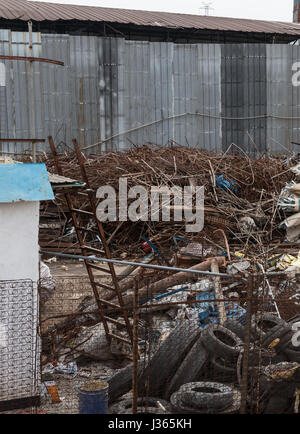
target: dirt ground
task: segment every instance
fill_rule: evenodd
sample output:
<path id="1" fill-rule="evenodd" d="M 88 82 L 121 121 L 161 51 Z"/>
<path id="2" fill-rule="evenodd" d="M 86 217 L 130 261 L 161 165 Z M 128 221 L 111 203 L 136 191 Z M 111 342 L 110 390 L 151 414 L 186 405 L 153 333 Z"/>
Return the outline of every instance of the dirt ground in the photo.
<path id="1" fill-rule="evenodd" d="M 68 260 L 57 259 L 57 262 L 50 263 L 46 262 L 49 267 L 51 271 L 52 276 L 56 279 L 70 277 L 86 277 L 88 276 L 85 265 L 83 261 L 73 260 L 72 259 Z M 125 266 L 114 265 L 115 270 L 117 275 L 124 270 Z M 97 276 L 103 276 L 104 278 L 107 276 L 104 272 L 97 270 L 93 270 L 93 273 Z M 108 264 L 98 264 L 103 268 L 109 270 Z"/>
<path id="2" fill-rule="evenodd" d="M 41 314 L 42 324 L 42 331 L 60 321 L 63 318 L 56 318 L 62 315 L 68 314 L 76 311 L 81 301 L 87 296 L 93 296 L 92 290 L 84 262 L 57 259 L 57 261 L 52 263 L 46 262 L 50 269 L 56 285 L 55 293 L 53 297 L 43 306 Z M 107 381 L 117 369 L 125 366 L 129 361 L 124 359 L 119 361 L 109 361 L 105 362 L 85 361 L 77 362 L 78 371 L 74 374 L 50 374 L 50 381 L 55 381 L 61 401 L 60 403 L 52 403 L 51 396 L 47 393 L 43 394 L 41 401 L 41 407 L 46 414 L 74 414 L 78 413 L 78 388 L 86 382 L 96 380 Z M 94 269 L 94 273 L 101 282 L 109 284 L 110 276 L 103 272 Z M 117 274 L 125 268 L 121 266 L 115 266 Z M 100 267 L 108 269 L 108 265 L 102 263 Z"/>
<path id="3" fill-rule="evenodd" d="M 57 259 L 57 262 L 45 262 L 49 267 L 56 286 L 54 296 L 47 301 L 41 308 L 42 326 L 42 330 L 53 324 L 59 320 L 58 316 L 68 314 L 75 313 L 81 301 L 87 296 L 94 297 L 92 289 L 85 265 L 83 262 L 79 262 L 75 260 L 65 260 Z M 93 270 L 94 274 L 98 281 L 109 286 L 111 283 L 110 275 L 104 272 L 97 270 Z M 123 266 L 115 266 L 115 268 L 117 275 L 123 271 L 125 267 Z M 99 289 L 99 293 L 100 297 L 106 294 L 106 289 Z M 108 269 L 108 264 L 101 264 L 102 268 Z"/>
<path id="4" fill-rule="evenodd" d="M 43 395 L 41 399 L 41 406 L 47 414 L 75 414 L 79 413 L 79 403 L 78 390 L 84 383 L 96 380 L 99 381 L 107 381 L 117 369 L 119 369 L 129 363 L 128 361 L 118 362 L 111 361 L 106 363 L 100 362 L 86 362 L 78 364 L 78 372 L 75 374 L 53 374 L 52 377 L 56 384 L 61 402 L 59 403 L 53 403 L 49 394 Z"/>

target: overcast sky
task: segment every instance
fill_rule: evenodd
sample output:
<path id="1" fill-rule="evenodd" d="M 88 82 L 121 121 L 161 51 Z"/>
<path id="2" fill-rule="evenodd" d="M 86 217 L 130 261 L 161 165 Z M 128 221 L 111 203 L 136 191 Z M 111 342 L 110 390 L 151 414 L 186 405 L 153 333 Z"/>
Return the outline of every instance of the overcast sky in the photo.
<path id="1" fill-rule="evenodd" d="M 161 11 L 185 13 L 198 14 L 204 15 L 203 3 L 211 4 L 210 15 L 229 17 L 284 21 L 292 21 L 293 0 L 209 0 L 202 2 L 202 0 L 152 0 L 150 3 L 149 0 L 47 0 L 57 3 L 90 5 L 117 8 L 135 9 L 144 10 Z"/>

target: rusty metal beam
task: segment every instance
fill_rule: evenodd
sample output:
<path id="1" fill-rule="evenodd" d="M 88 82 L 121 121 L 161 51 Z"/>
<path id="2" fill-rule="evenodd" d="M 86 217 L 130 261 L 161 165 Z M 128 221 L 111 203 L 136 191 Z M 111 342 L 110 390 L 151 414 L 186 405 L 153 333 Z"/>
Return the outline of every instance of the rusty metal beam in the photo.
<path id="1" fill-rule="evenodd" d="M 36 62 L 49 63 L 61 66 L 64 66 L 64 62 L 59 61 L 51 59 L 41 58 L 34 57 L 20 56 L 0 55 L 0 59 L 9 60 L 16 60 L 23 61 Z"/>
<path id="2" fill-rule="evenodd" d="M 138 400 L 138 363 L 139 355 L 138 336 L 138 332 L 139 310 L 139 299 L 137 279 L 135 277 L 134 286 L 134 299 L 133 322 L 133 358 L 132 381 L 132 387 L 133 395 L 132 406 L 132 410 L 133 414 L 137 414 Z"/>
<path id="3" fill-rule="evenodd" d="M 247 298 L 248 299 L 247 304 L 247 310 L 245 330 L 245 334 L 243 354 L 242 378 L 241 381 L 241 401 L 240 414 L 246 414 L 247 400 L 248 385 L 249 365 L 249 355 L 251 339 L 251 322 L 253 302 L 254 278 L 251 274 L 248 279 Z"/>
<path id="4" fill-rule="evenodd" d="M 45 141 L 45 139 L 23 139 L 15 138 L 17 139 L 9 138 L 0 138 L 0 143 L 6 142 L 9 143 L 15 143 L 19 142 L 20 143 L 44 143 Z"/>

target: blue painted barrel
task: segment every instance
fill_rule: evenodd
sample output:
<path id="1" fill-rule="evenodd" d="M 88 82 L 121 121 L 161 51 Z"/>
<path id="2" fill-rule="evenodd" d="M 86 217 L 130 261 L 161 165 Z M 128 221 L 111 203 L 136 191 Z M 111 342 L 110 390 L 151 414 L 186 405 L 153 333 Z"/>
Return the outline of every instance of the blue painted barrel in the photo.
<path id="1" fill-rule="evenodd" d="M 108 383 L 100 381 L 88 382 L 80 386 L 78 390 L 79 404 L 79 414 L 108 414 Z"/>

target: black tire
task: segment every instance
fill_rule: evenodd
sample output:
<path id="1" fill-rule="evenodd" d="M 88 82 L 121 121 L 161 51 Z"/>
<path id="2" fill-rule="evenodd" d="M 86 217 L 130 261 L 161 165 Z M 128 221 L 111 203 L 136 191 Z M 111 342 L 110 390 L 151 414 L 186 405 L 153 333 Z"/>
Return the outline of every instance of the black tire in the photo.
<path id="1" fill-rule="evenodd" d="M 152 358 L 149 365 L 146 369 L 143 376 L 143 384 L 145 384 L 145 388 L 150 396 L 156 396 L 163 397 L 165 393 L 165 384 L 171 379 L 193 345 L 202 332 L 198 322 L 188 320 L 183 322 L 173 330 L 160 346 Z"/>
<path id="2" fill-rule="evenodd" d="M 268 348 L 271 343 L 277 339 L 280 339 L 280 341 L 275 347 L 276 352 L 279 353 L 284 348 L 284 344 L 287 343 L 287 339 L 291 339 L 291 326 L 286 323 L 283 324 L 279 324 L 275 327 L 270 330 L 265 336 L 262 342 L 262 347 L 264 348 Z"/>
<path id="3" fill-rule="evenodd" d="M 240 323 L 234 320 L 230 319 L 231 320 L 224 321 L 226 322 L 222 325 L 237 335 L 243 342 L 245 341 L 246 327 Z M 259 330 L 256 330 L 255 326 L 251 323 L 250 334 L 250 342 L 254 342 L 260 335 L 258 334 Z M 264 337 L 266 333 L 262 332 L 262 336 Z"/>
<path id="4" fill-rule="evenodd" d="M 265 410 L 263 414 L 283 414 L 286 410 L 288 407 L 288 399 L 284 397 L 276 396 L 272 396 L 269 400 Z"/>
<path id="5" fill-rule="evenodd" d="M 224 382 L 236 382 L 237 378 L 237 371 L 236 364 L 233 364 L 232 361 L 229 361 L 223 358 L 216 355 L 213 355 L 210 360 L 210 364 L 211 378 Z"/>
<path id="6" fill-rule="evenodd" d="M 211 410 L 219 410 L 227 408 L 231 406 L 233 402 L 233 393 L 232 389 L 233 388 L 221 383 L 211 382 L 196 382 L 194 383 L 189 383 L 182 386 L 179 390 L 179 397 L 181 393 L 181 399 L 184 405 L 188 407 L 195 407 L 200 409 Z"/>
<path id="7" fill-rule="evenodd" d="M 243 345 L 242 341 L 237 335 L 226 328 L 222 326 L 218 325 L 208 325 L 202 334 L 203 343 L 207 350 L 211 353 L 217 355 L 226 359 L 232 359 L 237 357 Z"/>
<path id="8" fill-rule="evenodd" d="M 113 376 L 108 380 L 109 387 L 108 391 L 109 399 L 109 404 L 110 404 L 117 400 L 117 399 L 130 391 L 132 387 L 132 363 L 130 365 L 122 369 Z M 139 392 L 142 393 L 143 389 L 141 379 L 144 369 L 144 363 L 142 360 L 138 362 L 138 372 Z"/>
<path id="9" fill-rule="evenodd" d="M 300 322 L 300 314 L 296 314 L 295 316 L 291 318 L 287 321 L 289 324 L 293 324 L 299 322 Z"/>
<path id="10" fill-rule="evenodd" d="M 288 331 L 282 335 L 281 336 L 280 341 L 276 347 L 275 346 L 275 350 L 279 353 L 284 352 L 285 350 L 290 348 L 292 344 L 292 340 L 294 333 L 292 329 L 290 327 Z"/>
<path id="11" fill-rule="evenodd" d="M 298 351 L 295 347 L 295 349 L 289 349 L 291 348 L 284 350 L 284 354 L 289 362 L 296 362 L 300 364 L 300 347 Z"/>
<path id="12" fill-rule="evenodd" d="M 146 397 L 148 398 L 138 398 L 137 405 L 138 403 L 137 414 L 172 414 L 172 407 L 169 402 L 165 401 L 160 398 Z M 113 414 L 132 414 L 132 399 L 128 398 L 117 403 L 110 407 L 110 412 Z M 167 413 L 157 404 L 158 400 L 165 409 Z"/>
<path id="13" fill-rule="evenodd" d="M 237 321 L 231 319 L 227 319 L 223 325 L 223 326 L 229 330 L 234 333 L 244 342 L 245 338 L 245 326 L 244 326 L 240 323 Z"/>
<path id="14" fill-rule="evenodd" d="M 265 351 L 263 350 L 261 351 L 258 349 L 254 350 L 250 350 L 249 353 L 249 363 L 248 361 L 249 368 L 261 366 L 266 366 L 270 364 L 270 363 L 274 361 L 273 357 Z"/>
<path id="15" fill-rule="evenodd" d="M 169 399 L 174 392 L 178 391 L 180 387 L 184 384 L 199 381 L 199 376 L 203 367 L 208 359 L 208 355 L 207 351 L 203 345 L 202 341 L 200 337 L 193 346 L 177 370 L 170 383 L 167 387 L 165 395 L 165 399 Z"/>
<path id="16" fill-rule="evenodd" d="M 233 405 L 228 408 L 217 411 L 212 409 L 209 410 L 205 409 L 198 409 L 194 407 L 188 407 L 183 404 L 179 395 L 178 397 L 179 392 L 175 392 L 170 399 L 173 409 L 174 413 L 179 414 L 208 414 L 206 413 L 215 414 L 231 414 L 238 413 L 241 405 L 241 396 L 240 392 L 236 389 L 232 387 L 233 395 Z"/>
<path id="17" fill-rule="evenodd" d="M 253 338 L 253 340 L 257 340 L 261 338 L 265 340 L 266 335 L 272 330 L 279 325 L 284 326 L 288 324 L 283 320 L 278 317 L 274 314 L 267 312 L 256 312 L 258 313 L 252 316 L 251 323 L 251 331 Z"/>

